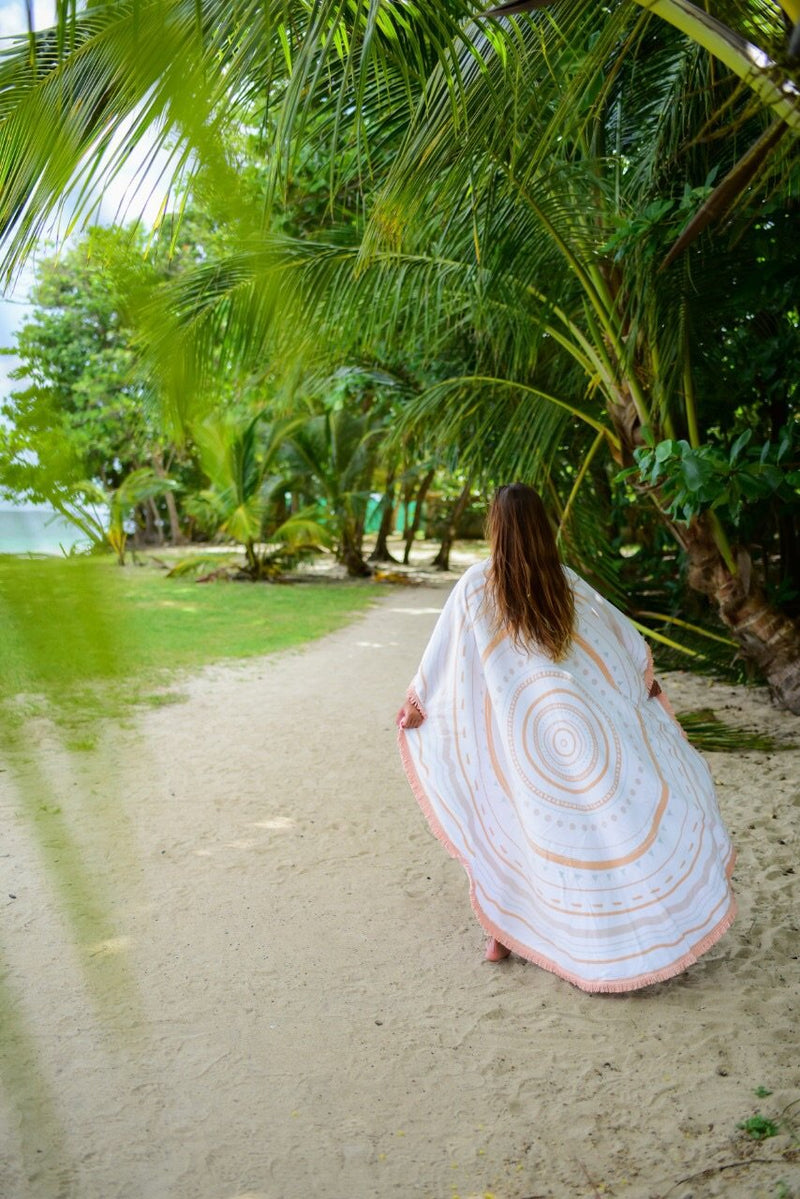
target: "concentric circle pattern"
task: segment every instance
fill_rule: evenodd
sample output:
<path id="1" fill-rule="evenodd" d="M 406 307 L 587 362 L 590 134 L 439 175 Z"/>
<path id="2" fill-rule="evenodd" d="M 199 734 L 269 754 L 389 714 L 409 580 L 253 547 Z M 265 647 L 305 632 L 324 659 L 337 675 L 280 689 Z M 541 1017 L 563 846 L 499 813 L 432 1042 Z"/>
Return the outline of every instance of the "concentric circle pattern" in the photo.
<path id="1" fill-rule="evenodd" d="M 734 917 L 735 905 L 729 882 L 734 856 L 718 809 L 710 772 L 662 705 L 648 698 L 653 669 L 647 645 L 633 625 L 577 575 L 569 574 L 576 601 L 576 623 L 571 651 L 556 664 L 537 650 L 521 651 L 497 628 L 486 593 L 486 564 L 469 569 L 451 593 L 411 686 L 415 702 L 426 718 L 419 728 L 399 731 L 401 751 L 411 785 L 437 836 L 468 871 L 472 905 L 485 930 L 518 953 L 590 991 L 628 991 L 668 978 L 690 965 L 720 937 Z"/>
<path id="2" fill-rule="evenodd" d="M 541 670 L 528 676 L 514 691 L 506 723 L 510 756 L 520 781 L 538 797 L 558 806 L 589 812 L 607 803 L 618 790 L 622 767 L 622 755 L 619 735 L 601 710 L 589 709 L 577 686 L 560 671 Z"/>

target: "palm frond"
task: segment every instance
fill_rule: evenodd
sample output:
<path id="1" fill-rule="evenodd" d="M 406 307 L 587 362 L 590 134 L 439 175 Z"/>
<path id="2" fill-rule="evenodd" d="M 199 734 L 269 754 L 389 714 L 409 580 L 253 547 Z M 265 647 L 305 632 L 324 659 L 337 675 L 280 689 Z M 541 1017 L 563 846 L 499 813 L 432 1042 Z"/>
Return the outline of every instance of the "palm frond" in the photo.
<path id="1" fill-rule="evenodd" d="M 168 153 L 167 182 L 202 175 L 206 199 L 244 224 L 244 213 L 256 229 L 260 221 L 226 149 L 226 132 L 256 106 L 275 132 L 271 168 L 274 182 L 287 177 L 312 128 L 316 139 L 324 132 L 329 159 L 342 176 L 368 174 L 372 120 L 379 145 L 388 128 L 401 129 L 432 66 L 447 50 L 468 10 L 456 0 L 432 6 L 355 0 L 290 3 L 286 0 L 123 0 L 82 9 L 60 2 L 56 26 L 10 43 L 0 54 L 0 180 L 4 201 L 0 214 L 0 235 L 6 247 L 2 268 L 10 277 L 68 196 L 74 219 L 82 219 L 139 146 Z"/>
<path id="2" fill-rule="evenodd" d="M 678 712 L 676 716 L 692 745 L 702 752 L 756 752 L 771 753 L 795 748 L 795 746 L 749 728 L 741 728 L 719 719 L 711 708 L 704 708 L 695 710 Z"/>
<path id="3" fill-rule="evenodd" d="M 800 131 L 800 91 L 790 73 L 780 68 L 770 52 L 774 53 L 785 44 L 785 29 L 776 5 L 761 3 L 746 6 L 728 5 L 739 28 L 733 28 L 688 0 L 635 0 L 643 7 L 674 27 L 721 61 L 756 93 L 764 104 L 768 105 L 793 128 Z M 483 15 L 496 18 L 547 7 L 542 0 L 521 0 L 492 10 Z M 559 4 L 559 17 L 567 6 Z"/>

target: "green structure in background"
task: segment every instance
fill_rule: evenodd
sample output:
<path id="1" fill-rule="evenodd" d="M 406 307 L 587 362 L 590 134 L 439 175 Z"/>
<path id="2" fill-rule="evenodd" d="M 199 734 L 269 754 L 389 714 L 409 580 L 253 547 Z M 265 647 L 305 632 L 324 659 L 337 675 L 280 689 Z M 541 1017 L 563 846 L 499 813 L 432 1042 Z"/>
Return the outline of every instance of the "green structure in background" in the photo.
<path id="1" fill-rule="evenodd" d="M 368 499 L 365 524 L 365 531 L 367 535 L 376 535 L 380 529 L 383 511 L 383 497 L 373 492 Z M 407 504 L 401 501 L 394 505 L 394 512 L 392 528 L 393 533 L 401 535 L 414 519 L 417 504 L 413 501 Z M 423 521 L 425 520 L 426 510 L 423 504 Z"/>

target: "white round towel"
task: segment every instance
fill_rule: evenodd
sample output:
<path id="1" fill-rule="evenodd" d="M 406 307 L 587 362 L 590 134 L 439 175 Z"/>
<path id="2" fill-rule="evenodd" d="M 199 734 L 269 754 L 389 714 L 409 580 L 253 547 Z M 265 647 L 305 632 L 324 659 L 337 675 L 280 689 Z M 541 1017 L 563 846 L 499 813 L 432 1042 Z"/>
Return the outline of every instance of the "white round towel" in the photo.
<path id="1" fill-rule="evenodd" d="M 575 635 L 569 655 L 557 664 L 538 652 L 521 652 L 495 624 L 485 590 L 487 562 L 471 567 L 454 587 L 438 621 L 408 695 L 426 717 L 420 728 L 399 731 L 400 748 L 409 781 L 435 833 L 468 871 L 472 904 L 483 927 L 512 950 L 588 991 L 627 991 L 679 974 L 720 937 L 735 917 L 735 902 L 729 882 L 735 856 L 720 817 L 710 772 L 664 704 L 648 697 L 652 676 L 649 647 L 628 619 L 570 570 L 576 605 Z"/>

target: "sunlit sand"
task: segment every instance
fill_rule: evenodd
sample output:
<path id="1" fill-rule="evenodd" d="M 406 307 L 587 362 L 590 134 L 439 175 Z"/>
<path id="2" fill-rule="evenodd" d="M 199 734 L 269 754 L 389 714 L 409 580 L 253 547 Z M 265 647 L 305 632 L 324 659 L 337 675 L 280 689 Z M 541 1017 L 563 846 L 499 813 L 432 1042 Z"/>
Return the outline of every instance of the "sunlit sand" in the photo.
<path id="1" fill-rule="evenodd" d="M 724 815 L 741 855 L 734 880 L 741 913 L 729 933 L 683 977 L 630 996 L 591 996 L 515 957 L 494 966 L 484 961 L 485 939 L 469 908 L 466 876 L 434 840 L 406 784 L 395 748 L 394 716 L 445 595 L 440 589 L 397 589 L 353 625 L 299 651 L 204 672 L 178 685 L 188 702 L 142 712 L 131 728 L 110 727 L 98 753 L 71 754 L 45 740 L 37 760 L 54 793 L 38 796 L 37 835 L 19 798 L 27 777 L 2 773 L 6 1047 L 1 1151 L 4 1199 L 63 1195 L 81 1199 L 340 1199 L 571 1196 L 772 1196 L 800 1185 L 796 1140 L 800 1111 L 796 816 L 800 799 L 800 751 L 709 755 Z M 764 694 L 680 674 L 665 681 L 676 708 L 713 707 L 720 717 L 798 739 L 796 719 L 771 709 Z M 40 849 L 59 819 L 77 847 L 81 875 L 54 883 Z M 758 1146 L 737 1126 L 759 1112 L 778 1121 L 779 1135 Z"/>

